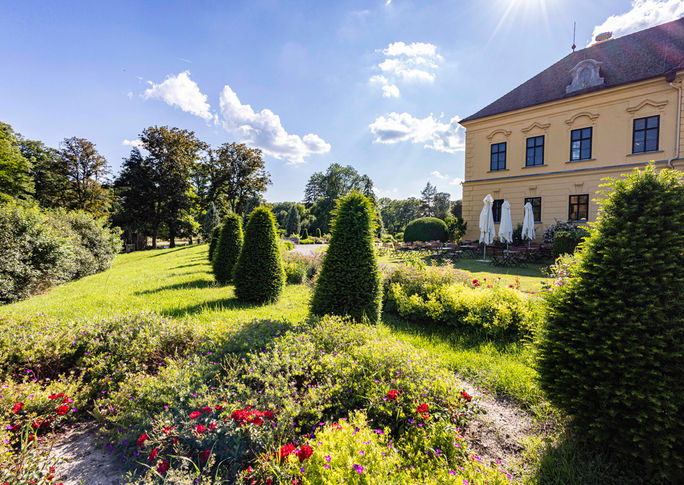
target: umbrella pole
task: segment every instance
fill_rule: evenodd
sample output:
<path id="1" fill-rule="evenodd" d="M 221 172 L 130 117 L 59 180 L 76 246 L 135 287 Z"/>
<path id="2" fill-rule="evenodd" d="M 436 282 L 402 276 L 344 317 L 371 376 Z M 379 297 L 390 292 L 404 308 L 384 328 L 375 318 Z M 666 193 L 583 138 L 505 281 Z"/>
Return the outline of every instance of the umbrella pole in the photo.
<path id="1" fill-rule="evenodd" d="M 486 260 L 486 246 L 487 246 L 486 242 L 484 243 L 483 244 L 483 260 Z"/>

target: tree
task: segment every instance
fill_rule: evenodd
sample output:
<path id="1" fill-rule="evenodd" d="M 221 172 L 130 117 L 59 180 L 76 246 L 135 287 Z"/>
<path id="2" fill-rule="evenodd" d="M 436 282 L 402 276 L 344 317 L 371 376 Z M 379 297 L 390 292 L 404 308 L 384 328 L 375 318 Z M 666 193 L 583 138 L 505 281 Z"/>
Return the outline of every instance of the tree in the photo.
<path id="1" fill-rule="evenodd" d="M 214 229 L 216 227 L 220 225 L 220 216 L 215 204 L 211 202 L 206 212 L 202 229 L 205 240 L 209 240 Z"/>
<path id="2" fill-rule="evenodd" d="M 192 207 L 195 194 L 191 181 L 191 175 L 202 151 L 207 150 L 207 145 L 199 140 L 192 131 L 175 128 L 151 126 L 145 129 L 140 136 L 143 148 L 149 152 L 148 160 L 152 168 L 156 192 L 155 200 L 158 205 L 161 220 L 168 225 L 170 246 L 175 248 L 175 240 L 179 233 L 179 227 L 184 211 L 189 211 Z M 156 247 L 158 225 L 153 235 L 153 247 Z"/>
<path id="3" fill-rule="evenodd" d="M 286 225 L 286 233 L 288 236 L 293 234 L 298 235 L 301 230 L 301 225 L 299 213 L 295 205 L 292 205 L 288 214 Z"/>
<path id="4" fill-rule="evenodd" d="M 59 163 L 59 150 L 45 146 L 42 142 L 24 138 L 18 135 L 19 144 L 22 155 L 31 163 L 30 173 L 35 187 L 34 198 L 42 207 L 51 208 L 66 207 L 66 196 L 69 186 L 68 180 Z"/>
<path id="5" fill-rule="evenodd" d="M 200 172 L 204 174 L 208 185 L 206 193 L 206 201 L 216 203 L 221 207 L 241 215 L 245 215 L 249 197 L 258 196 L 264 193 L 271 182 L 270 175 L 265 169 L 261 149 L 251 148 L 244 144 L 232 143 L 225 143 L 218 148 L 209 151 L 209 158 L 200 165 Z"/>
<path id="6" fill-rule="evenodd" d="M 331 240 L 315 288 L 310 311 L 316 315 L 332 314 L 337 315 L 347 315 L 358 321 L 368 320 L 372 323 L 379 322 L 382 296 L 381 279 L 376 257 L 373 238 L 375 212 L 373 206 L 368 198 L 358 193 L 352 193 L 338 200 L 333 222 Z"/>
<path id="7" fill-rule="evenodd" d="M 274 216 L 267 207 L 262 206 L 255 209 L 250 216 L 245 229 L 244 245 L 233 271 L 233 279 L 236 297 L 242 301 L 261 303 L 271 302 L 278 299 L 282 291 L 285 281 L 285 276 L 278 242 Z"/>
<path id="8" fill-rule="evenodd" d="M 218 237 L 218 241 L 214 252 L 212 264 L 213 271 L 215 278 L 218 283 L 225 284 L 231 281 L 235 264 L 239 257 L 243 247 L 242 218 L 236 214 L 230 213 L 225 217 Z"/>
<path id="9" fill-rule="evenodd" d="M 71 210 L 82 210 L 90 213 L 97 217 L 101 217 L 107 213 L 110 205 L 110 195 L 108 189 L 102 186 L 109 171 L 106 159 L 96 150 L 94 143 L 84 138 L 73 137 L 65 139 L 61 142 L 58 161 L 58 172 L 64 175 L 67 181 L 67 190 L 65 194 L 66 207 Z"/>
<path id="10" fill-rule="evenodd" d="M 114 223 L 119 226 L 128 228 L 136 232 L 141 232 L 145 234 L 153 234 L 153 247 L 156 247 L 156 238 L 161 220 L 161 205 L 158 200 L 159 193 L 156 173 L 150 158 L 143 158 L 139 150 L 134 147 L 128 158 L 124 159 L 121 172 L 114 183 L 115 193 L 118 197 L 118 208 L 113 217 Z"/>
<path id="11" fill-rule="evenodd" d="M 421 216 L 420 207 L 420 201 L 414 197 L 404 200 L 392 200 L 388 198 L 379 199 L 380 214 L 386 231 L 392 234 L 401 233 L 409 222 Z"/>
<path id="12" fill-rule="evenodd" d="M 434 198 L 437 192 L 437 188 L 428 181 L 425 188 L 421 192 L 421 209 L 423 216 L 429 217 L 435 215 L 434 204 Z"/>
<path id="13" fill-rule="evenodd" d="M 633 172 L 608 184 L 610 194 L 602 203 L 598 219 L 576 255 L 578 263 L 572 268 L 574 276 L 548 294 L 547 322 L 540 345 L 539 364 L 541 383 L 551 401 L 573 418 L 572 427 L 582 436 L 635 470 L 646 480 L 653 483 L 684 483 L 684 422 L 681 418 L 684 408 L 684 300 L 684 210 L 684 186 L 678 171 L 664 170 L 657 172 L 652 163 L 646 170 Z"/>
<path id="14" fill-rule="evenodd" d="M 434 195 L 433 201 L 435 217 L 445 220 L 449 214 L 449 210 L 451 205 L 450 198 L 450 193 L 439 192 Z"/>
<path id="15" fill-rule="evenodd" d="M 447 227 L 449 240 L 457 242 L 461 240 L 465 233 L 467 229 L 467 223 L 462 218 L 458 217 L 451 216 L 447 216 L 445 220 Z"/>
<path id="16" fill-rule="evenodd" d="M 462 200 L 456 200 L 452 206 L 451 205 L 450 211 L 453 216 L 457 218 L 462 218 Z"/>
<path id="17" fill-rule="evenodd" d="M 208 250 L 208 258 L 209 262 L 213 264 L 213 259 L 218 242 L 220 235 L 221 229 L 221 225 L 215 226 L 212 232 Z"/>
<path id="18" fill-rule="evenodd" d="M 34 188 L 30 175 L 31 163 L 21 153 L 19 141 L 16 136 L 10 125 L 0 122 L 0 201 L 4 199 L 16 198 L 27 199 L 31 198 Z"/>

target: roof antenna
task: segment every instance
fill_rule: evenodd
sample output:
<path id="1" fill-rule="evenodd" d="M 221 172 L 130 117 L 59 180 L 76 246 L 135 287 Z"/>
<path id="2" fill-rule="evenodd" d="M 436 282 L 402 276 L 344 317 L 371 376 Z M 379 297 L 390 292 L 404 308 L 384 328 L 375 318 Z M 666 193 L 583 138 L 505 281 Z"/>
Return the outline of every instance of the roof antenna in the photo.
<path id="1" fill-rule="evenodd" d="M 574 21 L 573 24 L 573 38 L 572 51 L 574 54 L 576 47 L 575 41 L 576 39 L 576 21 Z"/>

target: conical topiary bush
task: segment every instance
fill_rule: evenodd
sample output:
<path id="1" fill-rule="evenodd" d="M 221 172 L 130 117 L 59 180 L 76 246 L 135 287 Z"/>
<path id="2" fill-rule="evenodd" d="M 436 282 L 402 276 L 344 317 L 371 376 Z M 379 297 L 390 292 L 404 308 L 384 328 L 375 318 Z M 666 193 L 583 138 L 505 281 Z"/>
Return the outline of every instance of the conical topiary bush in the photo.
<path id="1" fill-rule="evenodd" d="M 547 324 L 540 346 L 539 368 L 542 386 L 552 402 L 571 416 L 576 435 L 585 437 L 618 461 L 621 467 L 628 467 L 649 483 L 684 483 L 684 318 L 684 188 L 679 173 L 666 169 L 658 173 L 652 164 L 645 170 L 635 172 L 608 185 L 613 190 L 603 204 L 600 215 L 588 238 L 580 245 L 573 279 L 549 294 Z"/>
<path id="2" fill-rule="evenodd" d="M 221 226 L 219 225 L 212 230 L 211 235 L 208 252 L 208 257 L 209 261 L 213 263 L 213 257 L 215 253 L 216 247 L 217 246 L 221 230 Z"/>
<path id="3" fill-rule="evenodd" d="M 232 277 L 233 268 L 240 254 L 243 247 L 243 243 L 242 220 L 237 214 L 231 213 L 224 218 L 215 252 L 213 256 L 213 271 L 215 278 L 218 283 L 225 284 L 230 282 Z"/>
<path id="4" fill-rule="evenodd" d="M 382 296 L 381 281 L 373 241 L 375 213 L 369 199 L 358 193 L 352 193 L 338 200 L 332 224 L 332 234 L 329 245 L 314 292 L 311 308 L 311 312 L 316 315 L 332 314 L 336 315 L 349 316 L 358 321 L 366 320 L 375 323 L 379 320 Z"/>
<path id="5" fill-rule="evenodd" d="M 277 237 L 275 218 L 270 210 L 265 205 L 255 209 L 251 214 L 245 228 L 245 236 L 243 249 L 233 271 L 233 280 L 235 287 L 235 294 L 239 300 L 248 302 L 263 303 L 277 300 L 283 289 L 285 278 Z"/>

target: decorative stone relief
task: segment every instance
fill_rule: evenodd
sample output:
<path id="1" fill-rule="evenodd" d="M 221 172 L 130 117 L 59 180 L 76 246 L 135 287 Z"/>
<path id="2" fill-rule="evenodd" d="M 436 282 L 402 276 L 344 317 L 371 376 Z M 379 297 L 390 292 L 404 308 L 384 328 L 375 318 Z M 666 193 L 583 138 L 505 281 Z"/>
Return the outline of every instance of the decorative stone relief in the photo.
<path id="1" fill-rule="evenodd" d="M 571 84 L 566 87 L 566 94 L 593 87 L 604 85 L 604 79 L 600 75 L 600 67 L 601 63 L 593 59 L 586 59 L 581 61 L 574 67 L 570 71 L 572 78 Z"/>

